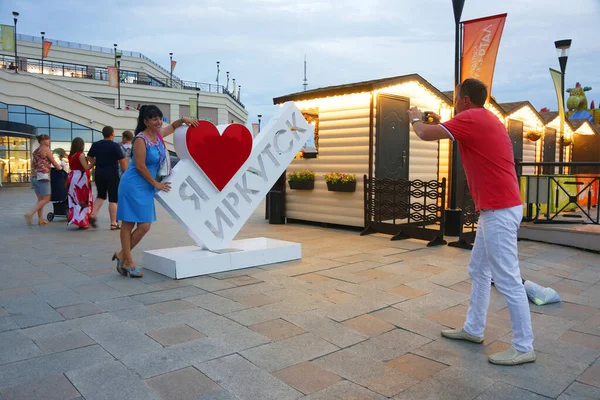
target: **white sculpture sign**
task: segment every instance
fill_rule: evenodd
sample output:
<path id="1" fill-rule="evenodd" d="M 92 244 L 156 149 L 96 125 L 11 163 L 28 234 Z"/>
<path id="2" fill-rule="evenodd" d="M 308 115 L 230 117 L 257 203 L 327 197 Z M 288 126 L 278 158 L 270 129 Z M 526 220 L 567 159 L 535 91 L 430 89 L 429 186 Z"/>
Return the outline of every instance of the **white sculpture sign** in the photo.
<path id="1" fill-rule="evenodd" d="M 216 127 L 204 120 L 198 128 L 179 127 L 175 132 L 175 148 L 181 160 L 165 180 L 171 182 L 171 192 L 158 192 L 156 198 L 187 231 L 200 247 L 213 251 L 227 249 L 235 236 L 265 197 L 267 193 L 285 170 L 308 139 L 314 137 L 314 127 L 306 121 L 297 107 L 291 102 L 283 105 L 256 138 L 242 125 L 220 125 Z"/>

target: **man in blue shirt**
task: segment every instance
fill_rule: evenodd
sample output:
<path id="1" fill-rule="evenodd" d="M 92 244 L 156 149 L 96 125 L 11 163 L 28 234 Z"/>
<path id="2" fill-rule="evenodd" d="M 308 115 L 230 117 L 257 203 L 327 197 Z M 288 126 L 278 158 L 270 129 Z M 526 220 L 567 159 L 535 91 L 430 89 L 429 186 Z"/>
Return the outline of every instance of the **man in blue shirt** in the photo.
<path id="1" fill-rule="evenodd" d="M 109 210 L 111 230 L 115 230 L 119 229 L 116 219 L 118 197 L 119 175 L 119 163 L 122 171 L 127 169 L 127 162 L 119 145 L 113 141 L 114 137 L 114 129 L 109 126 L 105 126 L 102 131 L 104 139 L 93 143 L 88 153 L 88 157 L 94 158 L 96 162 L 95 179 L 97 191 L 97 197 L 94 203 L 94 207 L 90 218 L 90 222 L 93 227 L 97 227 L 96 218 L 98 212 L 108 197 L 109 203 Z"/>

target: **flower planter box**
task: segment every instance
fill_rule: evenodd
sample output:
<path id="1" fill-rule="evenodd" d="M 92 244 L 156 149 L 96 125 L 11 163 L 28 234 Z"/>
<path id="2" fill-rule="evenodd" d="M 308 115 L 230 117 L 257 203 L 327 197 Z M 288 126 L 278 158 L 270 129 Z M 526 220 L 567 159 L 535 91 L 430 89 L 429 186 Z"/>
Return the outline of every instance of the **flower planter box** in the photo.
<path id="1" fill-rule="evenodd" d="M 355 192 L 356 188 L 356 182 L 340 183 L 331 183 L 327 182 L 328 191 L 347 192 Z"/>
<path id="2" fill-rule="evenodd" d="M 290 189 L 299 190 L 313 190 L 314 188 L 314 181 L 288 181 L 290 188 Z"/>

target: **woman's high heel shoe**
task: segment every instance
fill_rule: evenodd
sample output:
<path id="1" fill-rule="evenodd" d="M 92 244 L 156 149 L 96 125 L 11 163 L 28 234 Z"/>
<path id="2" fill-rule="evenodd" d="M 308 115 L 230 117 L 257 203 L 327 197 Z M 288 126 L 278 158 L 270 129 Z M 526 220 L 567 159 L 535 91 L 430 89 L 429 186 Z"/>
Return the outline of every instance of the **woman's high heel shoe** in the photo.
<path id="1" fill-rule="evenodd" d="M 123 267 L 128 274 L 130 278 L 142 278 L 143 276 L 143 274 L 138 270 L 137 265 L 136 267 L 130 268 Z"/>
<path id="2" fill-rule="evenodd" d="M 127 271 L 123 268 L 123 264 L 119 258 L 118 257 L 116 251 L 113 255 L 111 260 L 117 262 L 116 269 L 121 275 L 126 276 L 128 275 Z"/>

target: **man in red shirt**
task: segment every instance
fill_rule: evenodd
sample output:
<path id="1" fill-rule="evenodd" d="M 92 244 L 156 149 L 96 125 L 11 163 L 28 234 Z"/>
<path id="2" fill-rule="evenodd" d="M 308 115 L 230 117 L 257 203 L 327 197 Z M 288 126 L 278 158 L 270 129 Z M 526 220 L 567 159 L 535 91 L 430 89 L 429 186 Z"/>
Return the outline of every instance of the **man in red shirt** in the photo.
<path id="1" fill-rule="evenodd" d="M 492 278 L 496 287 L 504 296 L 508 304 L 513 334 L 513 345 L 509 350 L 489 356 L 490 363 L 505 365 L 516 365 L 536 361 L 536 356 L 533 347 L 533 334 L 528 299 L 521 279 L 518 256 L 517 235 L 523 212 L 511 141 L 505 127 L 493 113 L 483 107 L 487 98 L 487 89 L 483 82 L 475 79 L 468 79 L 456 88 L 456 117 L 442 124 L 436 113 L 426 112 L 433 122 L 423 124 L 421 111 L 414 106 L 409 112 L 414 130 L 421 140 L 431 141 L 443 139 L 456 140 L 472 197 L 480 214 L 475 242 L 468 268 L 472 281 L 470 303 L 465 324 L 461 329 L 441 331 L 442 336 L 453 339 L 482 343 L 490 297 L 490 285 Z"/>

